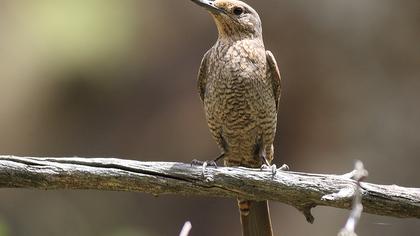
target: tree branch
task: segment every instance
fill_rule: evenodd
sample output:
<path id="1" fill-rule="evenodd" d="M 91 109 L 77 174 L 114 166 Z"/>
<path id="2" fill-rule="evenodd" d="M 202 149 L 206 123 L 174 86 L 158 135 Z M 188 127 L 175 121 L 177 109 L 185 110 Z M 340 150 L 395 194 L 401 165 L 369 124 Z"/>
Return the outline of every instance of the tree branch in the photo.
<path id="1" fill-rule="evenodd" d="M 256 200 L 272 200 L 291 205 L 303 212 L 310 223 L 314 220 L 309 210 L 317 205 L 348 209 L 351 208 L 357 182 L 349 178 L 349 175 L 329 175 L 293 172 L 289 171 L 279 171 L 273 176 L 271 172 L 239 167 L 232 168 L 226 167 L 213 168 L 209 166 L 203 176 L 201 167 L 197 166 L 192 167 L 188 164 L 171 162 L 146 162 L 108 158 L 45 158 L 0 156 L 0 188 L 32 188 L 48 190 L 59 189 L 88 189 L 143 192 L 155 195 L 173 194 L 188 196 L 203 196 L 237 198 Z M 366 183 L 360 183 L 364 212 L 373 214 L 405 218 L 420 218 L 420 188 L 407 188 L 394 185 L 381 185 Z"/>

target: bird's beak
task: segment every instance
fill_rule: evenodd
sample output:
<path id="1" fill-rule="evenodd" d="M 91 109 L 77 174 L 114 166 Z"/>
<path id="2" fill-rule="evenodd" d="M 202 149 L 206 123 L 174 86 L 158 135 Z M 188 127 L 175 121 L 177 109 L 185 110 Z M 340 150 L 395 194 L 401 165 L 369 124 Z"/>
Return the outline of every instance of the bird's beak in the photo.
<path id="1" fill-rule="evenodd" d="M 214 1 L 216 0 L 190 0 L 193 2 L 202 7 L 206 9 L 212 13 L 218 14 L 222 13 L 226 13 L 225 12 L 224 10 L 219 8 L 214 5 Z"/>

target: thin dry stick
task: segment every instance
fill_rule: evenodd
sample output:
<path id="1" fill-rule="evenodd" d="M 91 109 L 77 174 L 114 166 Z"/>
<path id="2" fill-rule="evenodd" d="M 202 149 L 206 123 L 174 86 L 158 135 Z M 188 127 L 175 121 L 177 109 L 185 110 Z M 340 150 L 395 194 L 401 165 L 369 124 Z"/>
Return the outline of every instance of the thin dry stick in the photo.
<path id="1" fill-rule="evenodd" d="M 357 181 L 357 185 L 355 191 L 353 203 L 353 208 L 347 221 L 344 227 L 345 228 L 342 228 L 338 234 L 338 236 L 358 236 L 355 232 L 355 230 L 356 226 L 360 219 L 363 210 L 361 190 L 360 182 L 365 179 L 368 175 L 368 171 L 365 169 L 363 164 L 361 161 L 357 161 L 355 165 L 355 170 L 348 174 L 350 174 L 351 179 Z"/>
<path id="2" fill-rule="evenodd" d="M 190 221 L 189 221 L 185 222 L 185 223 L 181 231 L 179 236 L 188 236 L 190 231 L 192 227 L 192 225 Z"/>
<path id="3" fill-rule="evenodd" d="M 203 177 L 201 167 L 193 166 L 189 164 L 170 162 L 145 162 L 108 158 L 45 158 L 0 156 L 0 188 L 32 188 L 49 190 L 58 189 L 87 189 L 143 192 L 155 195 L 172 194 L 187 196 L 208 196 L 215 197 L 240 198 L 252 200 L 270 200 L 282 202 L 293 206 L 302 211 L 309 222 L 314 220 L 310 210 L 318 205 L 349 209 L 352 205 L 352 201 L 357 183 L 346 175 L 330 175 L 303 173 L 288 171 L 279 171 L 274 175 L 269 171 L 262 171 L 258 169 L 231 167 L 207 168 Z M 365 212 L 374 214 L 406 218 L 420 218 L 420 189 L 400 187 L 395 185 L 380 185 L 360 182 L 363 203 Z"/>

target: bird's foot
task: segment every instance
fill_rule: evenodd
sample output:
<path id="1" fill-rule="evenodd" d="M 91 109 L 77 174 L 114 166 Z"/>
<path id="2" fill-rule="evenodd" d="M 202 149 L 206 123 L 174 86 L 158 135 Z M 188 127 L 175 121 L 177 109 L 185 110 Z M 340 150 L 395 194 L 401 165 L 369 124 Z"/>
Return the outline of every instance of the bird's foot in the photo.
<path id="1" fill-rule="evenodd" d="M 201 165 L 202 167 L 202 175 L 204 176 L 206 168 L 208 167 L 212 167 L 217 168 L 217 165 L 215 161 L 214 160 L 206 161 L 202 161 L 194 159 L 193 161 L 192 159 L 191 166 L 196 165 Z"/>
<path id="2" fill-rule="evenodd" d="M 277 168 L 275 164 L 271 165 L 264 164 L 261 166 L 261 170 L 265 170 L 270 171 L 271 169 L 272 174 L 275 175 L 277 171 Z"/>
<path id="3" fill-rule="evenodd" d="M 285 164 L 284 164 L 279 168 L 277 168 L 277 166 L 275 164 L 271 165 L 264 164 L 261 166 L 261 170 L 270 170 L 268 171 L 272 170 L 271 171 L 274 176 L 277 172 L 277 170 L 281 171 L 285 171 L 289 170 L 289 166 Z"/>
<path id="4" fill-rule="evenodd" d="M 205 171 L 205 170 L 208 166 L 212 167 L 217 168 L 217 166 L 216 162 L 221 159 L 224 158 L 225 153 L 223 151 L 216 159 L 208 161 L 204 161 L 196 160 L 197 159 L 192 160 L 191 165 L 191 166 L 196 165 L 202 165 L 202 174 L 204 177 Z"/>
<path id="5" fill-rule="evenodd" d="M 281 171 L 286 171 L 290 170 L 290 168 L 287 164 L 283 164 L 280 168 L 277 169 Z"/>

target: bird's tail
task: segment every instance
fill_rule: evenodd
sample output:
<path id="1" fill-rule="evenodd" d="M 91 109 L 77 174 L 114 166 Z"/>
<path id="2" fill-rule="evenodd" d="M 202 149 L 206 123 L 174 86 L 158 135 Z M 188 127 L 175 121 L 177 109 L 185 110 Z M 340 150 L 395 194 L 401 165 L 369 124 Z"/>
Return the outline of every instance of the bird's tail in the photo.
<path id="1" fill-rule="evenodd" d="M 254 201 L 248 200 L 238 199 L 238 204 L 240 212 L 241 217 L 242 231 L 243 236 L 271 236 L 273 235 L 268 205 L 268 201 Z"/>

